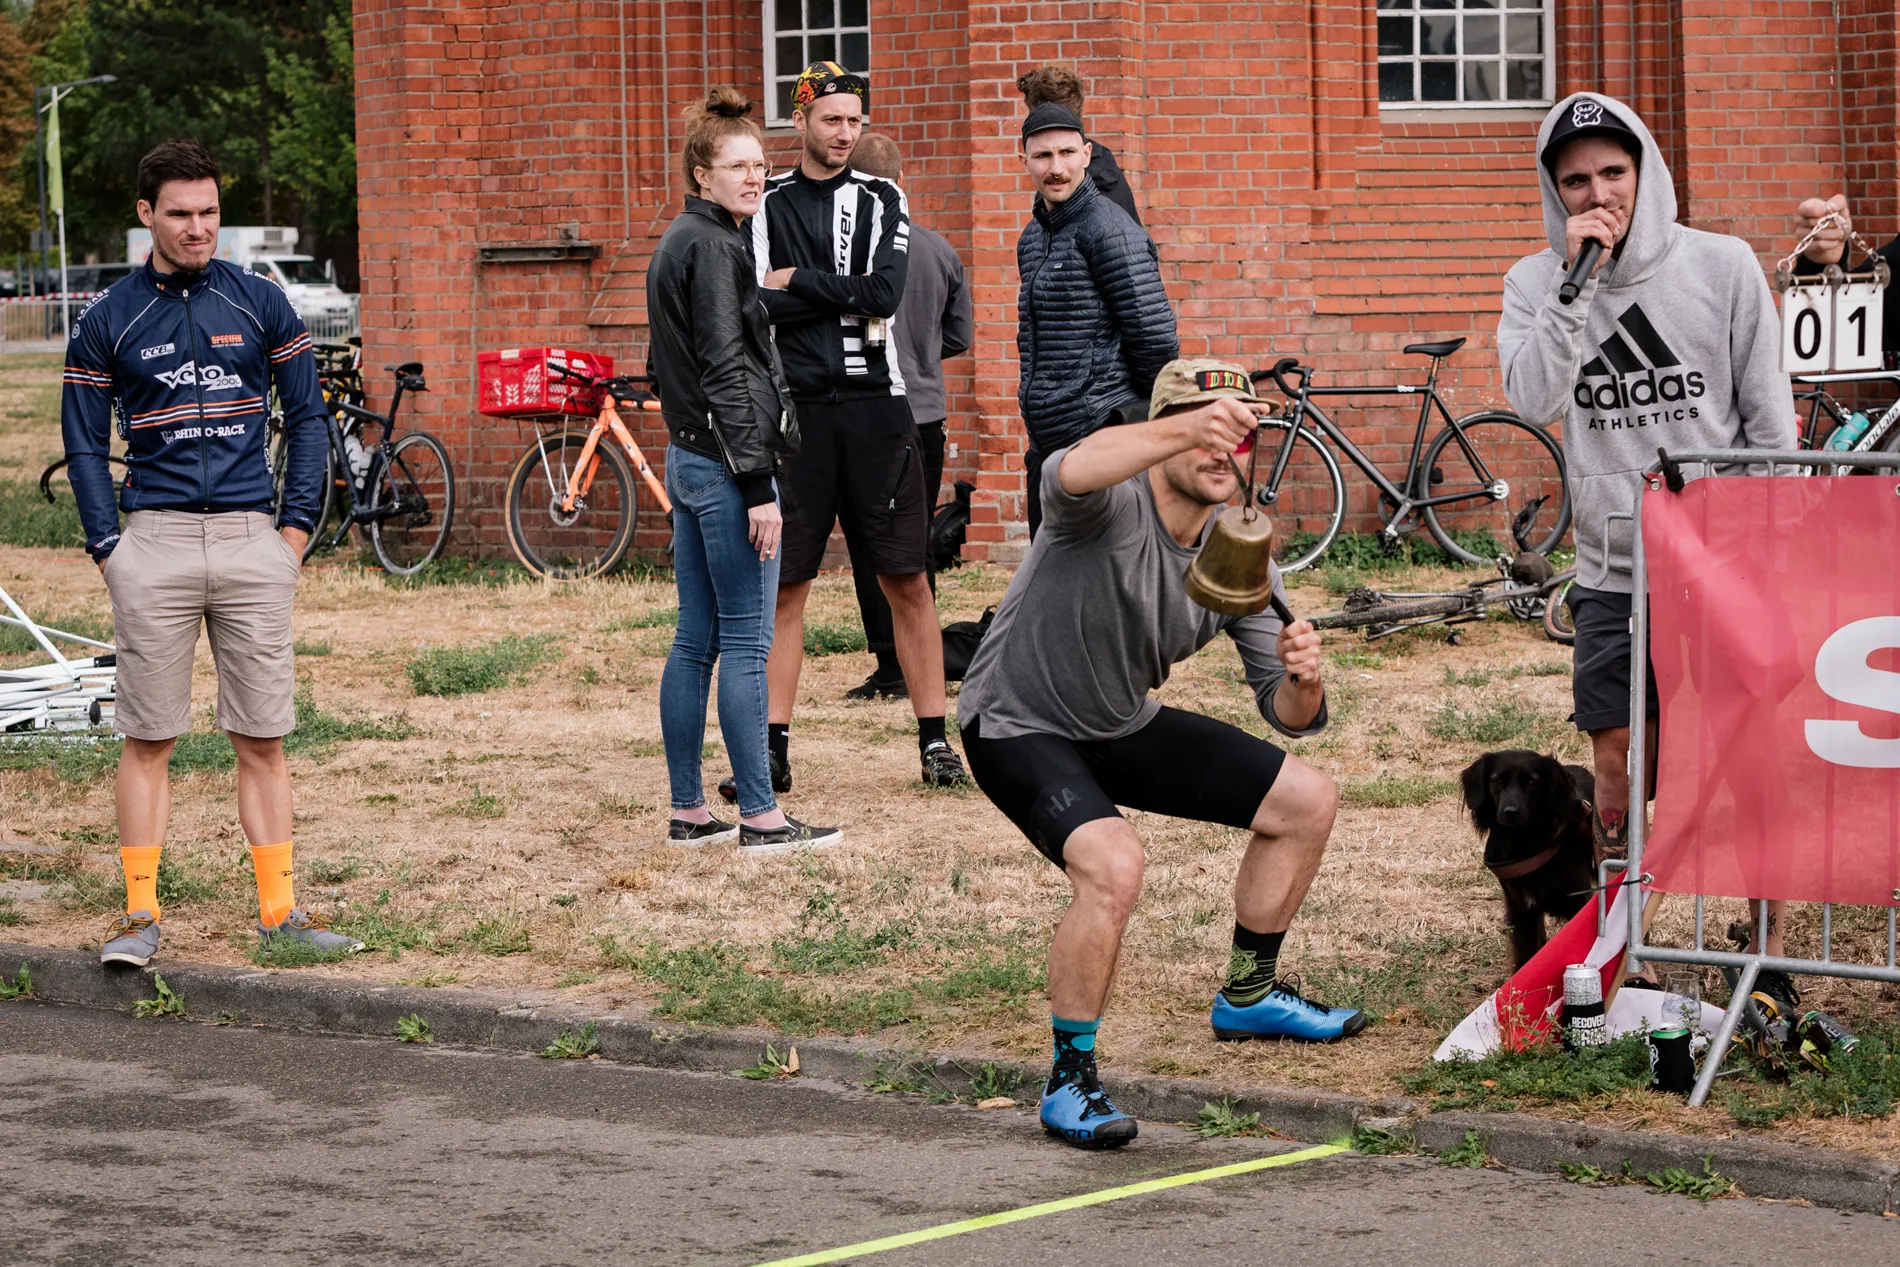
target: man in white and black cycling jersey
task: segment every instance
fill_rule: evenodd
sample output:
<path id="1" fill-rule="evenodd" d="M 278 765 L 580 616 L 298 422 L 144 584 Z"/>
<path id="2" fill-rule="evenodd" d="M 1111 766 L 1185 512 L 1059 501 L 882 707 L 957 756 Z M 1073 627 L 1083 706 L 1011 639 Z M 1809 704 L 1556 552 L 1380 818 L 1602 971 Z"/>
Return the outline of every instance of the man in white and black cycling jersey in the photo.
<path id="1" fill-rule="evenodd" d="M 1079 1148 L 1115 1147 L 1134 1139 L 1137 1125 L 1110 1102 L 1095 1073 L 1094 1039 L 1114 975 L 1124 928 L 1141 890 L 1143 844 L 1117 805 L 1251 831 L 1236 878 L 1233 953 L 1210 1017 L 1216 1039 L 1335 1041 L 1364 1029 L 1363 1013 L 1312 1003 L 1277 971 L 1282 940 L 1318 869 L 1334 819 L 1338 791 L 1327 774 L 1240 728 L 1152 700 L 1172 669 L 1225 631 L 1236 644 L 1260 714 L 1276 731 L 1295 737 L 1317 733 L 1327 722 L 1318 633 L 1306 621 L 1284 626 L 1272 613 L 1233 619 L 1201 608 L 1184 591 L 1185 574 L 1216 513 L 1238 490 L 1229 455 L 1252 433 L 1260 401 L 1242 368 L 1216 361 L 1175 360 L 1156 379 L 1147 422 L 1105 428 L 1050 454 L 1042 472 L 1044 522 L 971 665 L 960 699 L 960 723 L 973 774 L 982 790 L 1044 855 L 1067 873 L 1075 894 L 1051 942 L 1048 973 L 1055 1060 L 1039 1109 L 1045 1129 Z"/>
<path id="2" fill-rule="evenodd" d="M 947 740 L 940 625 L 927 573 L 928 500 L 923 457 L 891 331 L 907 281 L 909 225 L 906 201 L 897 184 L 850 168 L 850 157 L 861 133 L 868 85 L 833 62 L 815 62 L 801 73 L 793 89 L 793 118 L 803 141 L 797 166 L 768 180 L 765 195 L 749 225 L 755 266 L 804 441 L 782 482 L 784 534 L 773 646 L 768 663 L 770 761 L 775 790 L 790 790 L 789 731 L 803 659 L 804 610 L 834 523 L 841 525 L 855 564 L 872 568 L 891 607 L 896 652 L 917 721 L 923 783 L 945 787 L 968 781 L 961 761 Z"/>

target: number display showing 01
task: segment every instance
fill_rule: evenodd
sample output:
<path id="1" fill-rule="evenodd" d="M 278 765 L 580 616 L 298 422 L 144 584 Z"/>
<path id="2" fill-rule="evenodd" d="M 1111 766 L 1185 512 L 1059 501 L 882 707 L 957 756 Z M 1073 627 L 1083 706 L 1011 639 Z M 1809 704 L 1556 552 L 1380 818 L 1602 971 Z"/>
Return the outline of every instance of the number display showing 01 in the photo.
<path id="1" fill-rule="evenodd" d="M 1783 294 L 1781 369 L 1789 373 L 1848 372 L 1880 368 L 1882 361 L 1882 287 L 1872 282 L 1854 282 L 1836 286 L 1793 286 Z"/>

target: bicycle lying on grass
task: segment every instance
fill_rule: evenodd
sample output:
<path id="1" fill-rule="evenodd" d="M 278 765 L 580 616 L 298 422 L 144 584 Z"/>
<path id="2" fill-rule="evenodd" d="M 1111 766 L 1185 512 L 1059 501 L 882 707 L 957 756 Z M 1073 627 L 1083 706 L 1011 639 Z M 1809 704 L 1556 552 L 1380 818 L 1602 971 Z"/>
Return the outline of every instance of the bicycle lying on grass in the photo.
<path id="1" fill-rule="evenodd" d="M 1426 380 L 1420 384 L 1313 387 L 1315 369 L 1289 356 L 1250 376 L 1256 384 L 1269 379 L 1288 399 L 1281 417 L 1262 420 L 1261 440 L 1273 460 L 1257 500 L 1274 513 L 1277 562 L 1284 573 L 1310 566 L 1323 555 L 1340 532 L 1346 511 L 1346 489 L 1340 467 L 1326 441 L 1338 447 L 1378 490 L 1383 540 L 1394 543 L 1416 515 L 1439 547 L 1454 561 L 1484 565 L 1515 520 L 1545 505 L 1557 511 L 1549 532 L 1519 546 L 1546 555 L 1556 548 L 1570 525 L 1571 512 L 1560 445 L 1545 429 L 1507 411 L 1483 410 L 1454 419 L 1436 384 L 1440 365 L 1467 341 L 1461 338 L 1406 346 L 1404 353 L 1431 358 Z M 1421 397 L 1417 425 L 1405 473 L 1394 483 L 1314 400 L 1326 396 L 1352 397 L 1414 395 Z M 1426 427 L 1434 409 L 1446 427 L 1426 446 Z M 1297 388 L 1286 380 L 1297 374 Z"/>
<path id="2" fill-rule="evenodd" d="M 304 550 L 304 558 L 344 545 L 354 527 L 363 527 L 378 563 L 391 574 L 413 575 L 438 557 L 447 543 L 455 505 L 454 480 L 446 447 L 431 434 L 414 430 L 397 438 L 396 418 L 406 392 L 427 391 L 420 362 L 386 367 L 397 380 L 387 416 L 351 402 L 346 384 L 325 381 L 326 404 L 332 412 L 325 420 L 327 446 L 314 532 Z M 283 503 L 288 442 L 280 413 L 272 414 L 269 453 L 279 513 Z M 381 429 L 374 445 L 362 439 L 362 425 L 368 423 Z M 346 436 L 357 440 L 353 451 Z"/>
<path id="3" fill-rule="evenodd" d="M 1342 611 L 1310 617 L 1315 628 L 1366 628 L 1368 642 L 1434 624 L 1458 625 L 1486 619 L 1494 609 L 1501 608 L 1517 619 L 1541 621 L 1549 638 L 1566 645 L 1574 642 L 1574 627 L 1567 624 L 1567 612 L 1553 619 L 1551 607 L 1561 604 L 1576 574 L 1574 568 L 1557 572 L 1541 580 L 1525 581 L 1526 566 L 1521 555 L 1517 561 L 1502 556 L 1494 560 L 1500 574 L 1449 592 L 1378 591 L 1361 585 L 1346 593 Z M 1456 644 L 1459 630 L 1452 629 L 1447 639 Z"/>
<path id="4" fill-rule="evenodd" d="M 652 412 L 660 408 L 650 376 L 604 376 L 580 374 L 550 360 L 548 370 L 600 394 L 599 412 L 586 430 L 578 430 L 576 416 L 567 412 L 525 417 L 536 427 L 536 439 L 518 461 L 506 487 L 505 506 L 510 544 L 525 567 L 538 576 L 559 580 L 591 578 L 605 574 L 621 561 L 632 544 L 638 501 L 635 470 L 669 517 L 672 510 L 669 498 L 619 413 L 617 405 Z"/>

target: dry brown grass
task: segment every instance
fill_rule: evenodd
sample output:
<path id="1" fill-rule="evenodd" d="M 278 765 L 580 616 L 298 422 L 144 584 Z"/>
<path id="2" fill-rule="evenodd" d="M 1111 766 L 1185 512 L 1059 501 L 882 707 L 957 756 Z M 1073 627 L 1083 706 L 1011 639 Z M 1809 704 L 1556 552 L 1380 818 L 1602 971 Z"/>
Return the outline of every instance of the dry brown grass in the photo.
<path id="1" fill-rule="evenodd" d="M 384 946 L 378 953 L 304 971 L 426 984 L 547 988 L 602 1005 L 664 997 L 689 1016 L 720 977 L 659 956 L 724 945 L 739 992 L 710 1017 L 873 1031 L 892 1044 L 1037 1058 L 1048 1044 L 1040 962 L 1067 886 L 979 793 L 924 790 L 906 704 L 841 702 L 870 664 L 863 654 L 808 659 L 791 746 L 797 786 L 785 802 L 802 819 L 845 826 L 845 844 L 819 854 L 761 861 L 664 845 L 668 795 L 655 696 L 671 629 L 629 627 L 676 602 L 667 581 L 396 588 L 349 563 L 309 569 L 295 616 L 299 642 L 331 648 L 298 664 L 325 713 L 408 717 L 414 738 L 342 744 L 327 760 L 294 759 L 301 897 Z M 1530 746 L 1585 760 L 1585 746 L 1568 726 L 1567 653 L 1526 624 L 1467 626 L 1456 647 L 1438 631 L 1367 644 L 1335 635 L 1327 674 L 1336 723 L 1327 734 L 1291 745 L 1349 789 L 1327 860 L 1288 940 L 1285 960 L 1325 1000 L 1364 1002 L 1376 1020 L 1361 1038 L 1326 1048 L 1214 1044 L 1204 1016 L 1229 944 L 1232 878 L 1244 840 L 1229 830 L 1136 815 L 1151 858 L 1101 1045 L 1109 1067 L 1386 1094 L 1508 970 L 1500 903 L 1454 790 L 1459 770 L 1486 747 Z M 46 945 L 95 946 L 116 870 L 110 778 L 70 781 L 43 768 L 0 771 L 0 839 L 69 848 L 82 874 L 13 907 L 26 921 L 0 935 Z M 191 895 L 166 912 L 166 955 L 220 964 L 246 961 L 254 909 L 228 771 L 179 777 L 169 855 L 184 862 Z M 414 695 L 403 667 L 419 648 L 472 645 L 510 634 L 554 635 L 563 655 L 521 685 L 449 699 Z M 0 582 L 33 610 L 107 613 L 97 573 L 80 553 L 0 547 Z M 1178 669 L 1161 698 L 1266 732 L 1224 639 Z M 1726 1118 L 1635 1092 L 1587 1109 L 1605 1123 L 1726 1131 Z M 1510 708 L 1527 721 L 1522 736 L 1489 744 L 1432 733 L 1445 699 L 1481 713 Z M 1002 595 L 1006 573 L 971 567 L 942 577 L 943 618 L 971 618 Z M 1782 1125 L 1779 1133 L 1899 1156 L 1891 1123 Z M 849 626 L 857 620 L 848 578 L 826 575 L 814 590 L 811 620 Z M 1819 1004 L 1851 1019 L 1892 1003 L 1868 988 L 1815 983 Z M 1313 612 L 1337 605 L 1315 582 L 1292 590 L 1294 608 Z M 202 705 L 214 696 L 209 653 L 201 646 L 195 688 Z M 708 789 L 727 769 L 717 754 L 705 763 Z"/>

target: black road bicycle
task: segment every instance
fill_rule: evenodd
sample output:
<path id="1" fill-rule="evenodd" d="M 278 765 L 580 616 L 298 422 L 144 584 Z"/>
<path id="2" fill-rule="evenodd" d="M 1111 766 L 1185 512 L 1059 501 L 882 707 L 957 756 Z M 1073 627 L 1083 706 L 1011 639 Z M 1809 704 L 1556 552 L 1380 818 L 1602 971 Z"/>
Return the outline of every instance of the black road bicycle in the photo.
<path id="1" fill-rule="evenodd" d="M 304 557 L 345 544 L 352 528 L 362 526 L 378 563 L 391 574 L 413 575 L 441 554 L 451 530 L 455 501 L 454 481 L 446 448 L 435 436 L 416 430 L 397 437 L 396 420 L 405 392 L 427 391 L 420 362 L 387 367 L 397 380 L 387 416 L 348 400 L 347 384 L 325 378 L 327 448 L 315 532 L 305 546 Z M 281 513 L 288 445 L 280 413 L 271 418 L 270 461 L 277 492 L 277 510 Z M 373 424 L 381 432 L 373 444 L 361 435 L 362 424 Z M 358 441 L 355 451 L 346 443 L 346 429 Z"/>
<path id="2" fill-rule="evenodd" d="M 1337 446 L 1377 489 L 1383 539 L 1392 543 L 1418 519 L 1449 558 L 1469 564 L 1487 564 L 1510 543 L 1548 556 L 1569 528 L 1571 516 L 1561 445 L 1547 430 L 1507 411 L 1483 410 L 1454 419 L 1436 384 L 1440 365 L 1467 341 L 1459 339 L 1405 346 L 1404 353 L 1431 358 L 1424 383 L 1315 387 L 1311 381 L 1317 370 L 1290 356 L 1251 376 L 1256 384 L 1269 379 L 1288 398 L 1281 417 L 1262 420 L 1262 467 L 1271 453 L 1272 465 L 1256 497 L 1274 516 L 1276 561 L 1286 573 L 1310 566 L 1325 553 L 1339 533 L 1347 510 L 1345 481 L 1328 441 Z M 1419 396 L 1417 426 L 1403 478 L 1393 482 L 1314 400 L 1325 397 Z M 1446 426 L 1426 445 L 1426 427 L 1434 409 Z M 1538 520 L 1547 519 L 1549 530 L 1539 531 Z"/>

